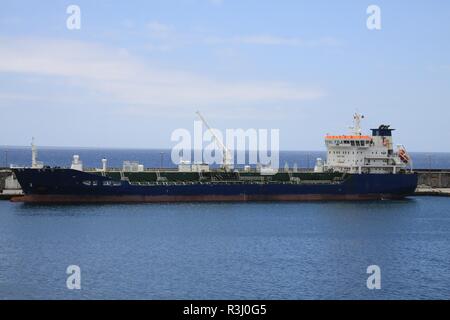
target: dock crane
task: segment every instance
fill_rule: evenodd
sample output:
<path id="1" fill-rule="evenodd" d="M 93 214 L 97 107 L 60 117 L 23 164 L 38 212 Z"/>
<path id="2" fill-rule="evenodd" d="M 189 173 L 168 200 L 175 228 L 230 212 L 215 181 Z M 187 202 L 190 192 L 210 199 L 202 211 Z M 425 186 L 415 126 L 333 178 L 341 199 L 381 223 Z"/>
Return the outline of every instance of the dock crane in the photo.
<path id="1" fill-rule="evenodd" d="M 231 153 L 221 140 L 217 136 L 209 125 L 208 123 L 198 110 L 196 113 L 200 119 L 207 128 L 211 133 L 215 141 L 219 148 L 221 148 L 223 153 L 223 163 L 222 168 L 226 171 L 231 171 L 232 167 L 232 160 Z"/>

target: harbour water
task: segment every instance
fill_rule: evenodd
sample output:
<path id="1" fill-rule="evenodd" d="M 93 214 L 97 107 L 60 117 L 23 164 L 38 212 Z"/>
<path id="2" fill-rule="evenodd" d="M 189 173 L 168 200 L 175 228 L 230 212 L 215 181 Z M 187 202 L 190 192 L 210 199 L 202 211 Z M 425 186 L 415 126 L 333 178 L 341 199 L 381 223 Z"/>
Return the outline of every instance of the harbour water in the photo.
<path id="1" fill-rule="evenodd" d="M 0 202 L 0 297 L 4 299 L 111 299 L 376 299 L 450 299 L 450 198 L 415 197 L 405 201 L 302 203 L 244 203 L 108 205 L 76 206 L 38 206 Z M 66 286 L 66 267 L 77 264 L 81 270 L 81 290 L 69 290 Z M 375 264 L 381 268 L 381 290 L 370 290 L 366 287 L 367 267 Z"/>
<path id="2" fill-rule="evenodd" d="M 281 203 L 204 203 L 113 205 L 30 205 L 0 201 L 0 299 L 289 299 L 450 299 L 450 198 L 430 197 L 412 197 L 401 201 Z M 140 151 L 134 154 L 126 150 L 77 150 L 87 166 L 98 166 L 101 156 L 107 156 L 111 163 L 120 166 L 122 160 L 140 160 L 148 166 L 159 166 L 160 151 Z M 44 148 L 39 155 L 41 160 L 50 165 L 68 166 L 74 150 L 55 151 L 49 155 Z M 66 285 L 66 267 L 77 264 L 81 270 L 81 290 L 69 290 Z M 369 290 L 365 284 L 369 275 L 366 271 L 369 265 L 378 265 L 381 269 L 381 290 Z M 22 158 L 9 151 L 11 163 L 29 165 L 30 150 L 24 149 Z M 438 166 L 442 168 L 448 159 L 444 157 L 444 161 Z"/>

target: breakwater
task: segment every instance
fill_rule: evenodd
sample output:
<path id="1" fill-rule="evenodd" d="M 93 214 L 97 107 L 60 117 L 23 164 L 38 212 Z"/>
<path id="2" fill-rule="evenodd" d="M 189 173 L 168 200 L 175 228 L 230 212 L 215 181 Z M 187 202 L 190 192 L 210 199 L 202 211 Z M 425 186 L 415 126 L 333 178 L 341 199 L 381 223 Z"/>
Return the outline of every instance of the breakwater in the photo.
<path id="1" fill-rule="evenodd" d="M 416 191 L 416 195 L 422 195 L 445 196 L 450 196 L 450 170 L 446 169 L 431 169 L 422 169 L 416 170 L 419 175 L 418 183 L 418 187 Z"/>
<path id="2" fill-rule="evenodd" d="M 418 184 L 426 186 L 433 188 L 450 188 L 450 170 L 447 169 L 443 170 L 438 170 L 420 169 L 415 171 L 419 173 L 419 180 Z"/>

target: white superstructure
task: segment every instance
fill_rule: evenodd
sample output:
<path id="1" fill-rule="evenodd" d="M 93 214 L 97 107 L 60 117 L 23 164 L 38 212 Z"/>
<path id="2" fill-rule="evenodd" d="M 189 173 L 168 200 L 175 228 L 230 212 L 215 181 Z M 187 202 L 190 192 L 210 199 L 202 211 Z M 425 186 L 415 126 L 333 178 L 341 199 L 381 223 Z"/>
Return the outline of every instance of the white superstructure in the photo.
<path id="1" fill-rule="evenodd" d="M 210 170 L 209 164 L 203 163 L 193 163 L 193 165 L 190 161 L 186 160 L 181 160 L 179 164 L 178 165 L 178 171 L 181 172 L 209 172 Z"/>
<path id="2" fill-rule="evenodd" d="M 79 155 L 73 155 L 73 161 L 72 159 L 71 169 L 79 171 L 83 171 L 83 164 L 81 160 Z"/>
<path id="3" fill-rule="evenodd" d="M 143 172 L 144 170 L 144 165 L 136 161 L 123 161 L 122 171 L 125 172 Z"/>
<path id="4" fill-rule="evenodd" d="M 357 113 L 354 116 L 354 125 L 351 127 L 352 131 L 349 135 L 326 135 L 325 140 L 327 151 L 327 159 L 326 163 L 317 165 L 315 171 L 325 171 L 329 170 L 341 172 L 356 173 L 397 173 L 401 169 L 405 169 L 409 164 L 411 167 L 411 160 L 403 146 L 398 146 L 395 151 L 392 138 L 392 130 L 389 125 L 382 125 L 376 129 L 372 129 L 372 135 L 363 135 L 360 123 L 364 117 Z"/>

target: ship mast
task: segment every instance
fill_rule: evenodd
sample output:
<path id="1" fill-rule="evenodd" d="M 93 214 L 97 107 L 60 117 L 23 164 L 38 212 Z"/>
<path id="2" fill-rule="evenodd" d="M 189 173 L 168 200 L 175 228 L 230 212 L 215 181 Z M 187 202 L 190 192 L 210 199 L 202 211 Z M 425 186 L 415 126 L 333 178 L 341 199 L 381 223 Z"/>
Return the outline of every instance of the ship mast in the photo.
<path id="1" fill-rule="evenodd" d="M 354 123 L 352 127 L 349 128 L 352 129 L 354 135 L 360 135 L 362 134 L 361 121 L 364 117 L 364 115 L 359 114 L 361 113 L 356 112 L 353 117 L 354 119 L 353 123 Z"/>
<path id="2" fill-rule="evenodd" d="M 32 168 L 37 168 L 37 149 L 34 142 L 36 138 L 32 137 L 31 147 L 32 151 Z"/>
<path id="3" fill-rule="evenodd" d="M 199 117 L 200 119 L 207 128 L 211 133 L 217 145 L 222 149 L 223 155 L 223 166 L 222 166 L 225 171 L 229 171 L 231 168 L 231 154 L 227 147 L 224 144 L 217 136 L 205 119 L 198 110 L 196 113 Z"/>

